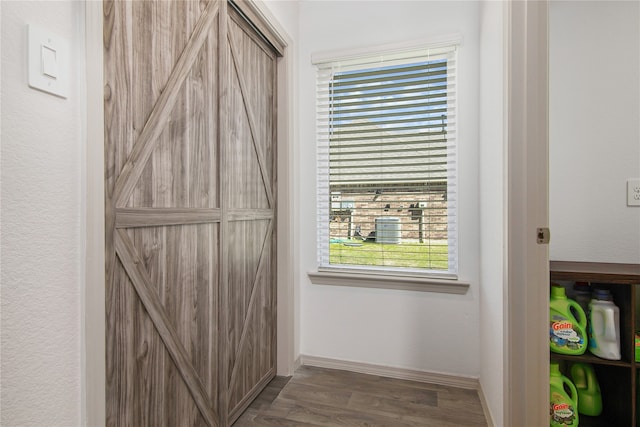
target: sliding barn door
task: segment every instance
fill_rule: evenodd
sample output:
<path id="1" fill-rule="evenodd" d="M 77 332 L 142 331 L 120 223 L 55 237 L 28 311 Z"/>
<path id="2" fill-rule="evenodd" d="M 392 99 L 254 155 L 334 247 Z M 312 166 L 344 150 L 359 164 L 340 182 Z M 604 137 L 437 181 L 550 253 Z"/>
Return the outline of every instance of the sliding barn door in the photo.
<path id="1" fill-rule="evenodd" d="M 224 176 L 224 199 L 228 207 L 224 213 L 226 251 L 222 254 L 225 267 L 226 284 L 222 298 L 229 310 L 225 310 L 229 346 L 226 357 L 224 372 L 228 387 L 227 402 L 231 418 L 235 419 L 255 395 L 275 374 L 275 238 L 275 111 L 275 55 L 235 10 L 229 9 L 227 23 L 226 55 L 222 58 L 227 64 L 222 86 L 229 88 L 227 106 L 222 114 L 223 133 L 230 135 L 222 142 L 224 161 L 228 172 Z"/>
<path id="2" fill-rule="evenodd" d="M 110 1 L 104 1 L 106 240 L 107 426 L 229 426 L 275 374 L 276 303 L 275 298 L 275 54 L 270 46 L 227 1 Z"/>

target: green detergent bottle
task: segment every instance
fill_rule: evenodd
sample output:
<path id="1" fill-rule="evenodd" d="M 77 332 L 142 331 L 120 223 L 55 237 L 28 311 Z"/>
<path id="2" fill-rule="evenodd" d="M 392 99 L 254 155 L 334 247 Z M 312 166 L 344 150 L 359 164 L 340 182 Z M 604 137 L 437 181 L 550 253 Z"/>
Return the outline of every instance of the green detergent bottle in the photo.
<path id="1" fill-rule="evenodd" d="M 592 365 L 585 363 L 575 363 L 571 366 L 570 373 L 570 377 L 578 392 L 578 413 L 591 416 L 599 416 L 602 412 L 602 398 L 599 384 Z"/>
<path id="2" fill-rule="evenodd" d="M 549 337 L 550 335 L 550 350 L 556 353 L 572 355 L 580 355 L 584 353 L 587 348 L 587 318 L 581 306 L 576 302 L 567 298 L 564 287 L 557 285 L 551 286 Z"/>
<path id="3" fill-rule="evenodd" d="M 636 387 L 636 408 L 640 408 L 640 387 Z M 636 427 L 640 427 L 640 414 L 638 410 L 636 410 Z M 637 384 L 640 384 L 640 369 L 637 374 Z"/>
<path id="4" fill-rule="evenodd" d="M 568 378 L 561 374 L 558 362 L 550 362 L 550 427 L 576 427 L 579 425 L 578 409 L 578 393 L 575 386 Z M 569 393 L 565 390 L 565 386 L 569 389 Z"/>

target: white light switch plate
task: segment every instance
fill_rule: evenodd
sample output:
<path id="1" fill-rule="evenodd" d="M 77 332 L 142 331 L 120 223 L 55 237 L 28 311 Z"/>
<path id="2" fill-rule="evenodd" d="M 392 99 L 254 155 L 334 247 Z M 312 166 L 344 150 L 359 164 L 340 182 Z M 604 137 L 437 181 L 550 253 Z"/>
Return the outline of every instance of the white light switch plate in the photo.
<path id="1" fill-rule="evenodd" d="M 628 179 L 627 182 L 627 206 L 640 206 L 640 179 Z"/>
<path id="2" fill-rule="evenodd" d="M 28 83 L 30 87 L 65 98 L 68 96 L 69 76 L 70 67 L 69 64 L 69 41 L 42 28 L 32 24 L 28 24 Z"/>

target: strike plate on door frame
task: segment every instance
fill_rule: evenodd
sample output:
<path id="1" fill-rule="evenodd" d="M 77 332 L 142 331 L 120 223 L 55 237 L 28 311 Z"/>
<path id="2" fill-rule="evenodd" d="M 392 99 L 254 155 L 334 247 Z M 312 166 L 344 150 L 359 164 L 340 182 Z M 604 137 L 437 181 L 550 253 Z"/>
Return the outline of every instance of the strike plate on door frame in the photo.
<path id="1" fill-rule="evenodd" d="M 549 244 L 550 240 L 550 229 L 546 227 L 540 227 L 542 228 L 537 228 L 536 232 L 537 234 L 537 243 L 540 244 Z"/>

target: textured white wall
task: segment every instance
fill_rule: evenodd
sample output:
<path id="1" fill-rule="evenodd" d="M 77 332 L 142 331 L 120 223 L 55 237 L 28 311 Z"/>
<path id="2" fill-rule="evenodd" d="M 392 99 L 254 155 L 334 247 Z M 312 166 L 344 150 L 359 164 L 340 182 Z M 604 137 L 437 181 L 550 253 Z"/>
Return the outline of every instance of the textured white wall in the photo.
<path id="1" fill-rule="evenodd" d="M 503 350 L 504 346 L 504 304 L 505 210 L 505 168 L 504 103 L 503 99 L 504 91 L 504 3 L 486 0 L 481 5 L 480 44 L 480 190 L 481 197 L 480 210 L 480 370 L 480 381 L 490 414 L 495 426 L 503 426 L 504 366 Z"/>
<path id="2" fill-rule="evenodd" d="M 26 23 L 34 23 L 69 39 L 72 44 L 71 82 L 78 81 L 76 44 L 82 37 L 78 32 L 81 5 L 76 2 L 2 2 L 1 11 L 1 204 L 1 344 L 1 404 L 0 425 L 5 426 L 75 426 L 81 424 L 80 357 L 81 233 L 81 115 L 78 89 L 72 84 L 68 99 L 62 99 L 28 88 L 26 64 Z"/>
<path id="3" fill-rule="evenodd" d="M 550 259 L 561 260 L 638 263 L 640 259 L 640 207 L 626 207 L 626 179 L 640 177 L 640 78 L 640 3 L 629 1 L 551 1 L 550 13 L 550 222 L 552 233 L 550 248 Z"/>
<path id="4" fill-rule="evenodd" d="M 263 3 L 272 14 L 281 28 L 285 31 L 290 38 L 289 42 L 293 42 L 294 46 L 298 38 L 298 28 L 299 12 L 298 1 L 284 0 L 262 0 Z"/>
<path id="5" fill-rule="evenodd" d="M 479 7 L 477 2 L 347 1 L 302 1 L 300 5 L 300 82 L 299 105 L 300 125 L 298 189 L 300 266 L 299 280 L 301 289 L 301 354 L 383 365 L 471 376 L 479 375 L 478 250 L 478 65 Z M 454 295 L 312 285 L 305 273 L 316 270 L 315 129 L 315 70 L 311 63 L 312 53 L 422 40 L 456 34 L 461 34 L 464 40 L 459 55 L 459 74 L 460 214 L 459 224 L 460 246 L 460 276 L 473 284 L 466 295 Z"/>

